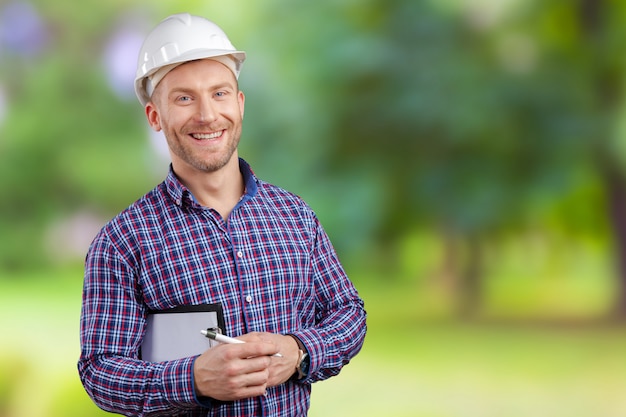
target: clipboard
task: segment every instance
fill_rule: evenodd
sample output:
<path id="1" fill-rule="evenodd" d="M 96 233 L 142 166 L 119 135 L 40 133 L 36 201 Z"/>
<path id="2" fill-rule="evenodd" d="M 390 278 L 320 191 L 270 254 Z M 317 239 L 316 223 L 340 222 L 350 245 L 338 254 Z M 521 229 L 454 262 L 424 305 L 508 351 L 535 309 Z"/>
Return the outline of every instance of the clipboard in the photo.
<path id="1" fill-rule="evenodd" d="M 163 310 L 149 310 L 146 322 L 146 329 L 140 350 L 140 360 L 152 362 L 158 362 L 177 359 L 199 355 L 218 343 L 202 335 L 200 331 L 204 329 L 211 329 L 221 334 L 225 327 L 223 310 L 221 303 L 181 306 Z"/>

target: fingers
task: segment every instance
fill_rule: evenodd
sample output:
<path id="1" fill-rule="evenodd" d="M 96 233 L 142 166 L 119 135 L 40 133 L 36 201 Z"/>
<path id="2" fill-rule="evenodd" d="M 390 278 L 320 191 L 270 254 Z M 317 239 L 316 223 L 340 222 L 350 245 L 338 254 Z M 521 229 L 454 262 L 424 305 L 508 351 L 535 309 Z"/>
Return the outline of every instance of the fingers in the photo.
<path id="1" fill-rule="evenodd" d="M 218 345 L 208 350 L 196 359 L 194 363 L 194 379 L 197 393 L 202 396 L 206 396 L 220 400 L 229 401 L 261 395 L 265 393 L 270 377 L 271 354 L 276 351 L 276 347 L 271 344 L 253 342 L 242 344 Z"/>
<path id="2" fill-rule="evenodd" d="M 234 400 L 246 398 L 263 395 L 268 387 L 269 371 L 267 368 L 260 371 L 231 376 L 223 379 L 222 384 L 223 384 L 220 388 L 221 392 L 215 394 L 214 398 L 222 400 Z"/>
<path id="3" fill-rule="evenodd" d="M 235 352 L 230 355 L 226 355 L 226 361 L 224 364 L 224 370 L 228 375 L 232 376 L 250 374 L 261 372 L 267 370 L 271 363 L 271 360 L 269 355 L 265 353 L 257 354 L 257 350 L 250 351 L 249 349 L 246 349 L 241 352 Z"/>
<path id="4" fill-rule="evenodd" d="M 238 339 L 245 341 L 247 346 L 252 348 L 253 344 L 254 348 L 251 352 L 251 356 L 271 356 L 276 354 L 280 352 L 280 346 L 273 337 L 274 335 L 267 333 L 262 333 L 254 332 L 238 337 Z M 244 347 L 243 343 L 241 346 Z"/>
<path id="5" fill-rule="evenodd" d="M 281 355 L 281 357 L 271 357 L 270 374 L 268 385 L 269 387 L 279 385 L 291 378 L 296 371 L 297 362 L 299 357 L 299 347 L 295 339 L 291 336 L 278 334 L 254 332 L 240 337 L 240 339 L 250 343 L 259 342 L 272 344 Z"/>

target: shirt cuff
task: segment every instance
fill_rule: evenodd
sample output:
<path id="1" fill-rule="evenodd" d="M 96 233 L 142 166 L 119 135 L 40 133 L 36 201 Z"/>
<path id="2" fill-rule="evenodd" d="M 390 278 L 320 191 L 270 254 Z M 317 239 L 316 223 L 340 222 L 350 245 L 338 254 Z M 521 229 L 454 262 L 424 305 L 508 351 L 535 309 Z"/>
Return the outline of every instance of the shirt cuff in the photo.
<path id="1" fill-rule="evenodd" d="M 322 367 L 325 357 L 325 347 L 323 342 L 320 337 L 319 333 L 314 329 L 306 329 L 295 332 L 289 334 L 298 339 L 304 348 L 304 352 L 307 353 L 309 361 L 309 365 L 307 373 L 301 381 L 306 382 L 309 378 L 312 375 Z"/>
<path id="2" fill-rule="evenodd" d="M 197 359 L 197 356 L 193 358 L 191 369 L 192 369 L 191 376 L 191 381 L 194 399 L 195 399 L 196 403 L 206 408 L 210 408 L 213 406 L 213 402 L 211 398 L 210 397 L 198 396 L 197 393 L 195 385 L 195 380 L 193 372 L 195 360 Z"/>
<path id="3" fill-rule="evenodd" d="M 212 407 L 211 399 L 197 396 L 195 389 L 195 384 L 193 371 L 193 367 L 196 357 L 192 357 L 179 360 L 168 362 L 164 370 L 162 377 L 162 381 L 168 400 L 176 406 L 183 409 L 188 409 L 198 405 L 205 407 Z"/>

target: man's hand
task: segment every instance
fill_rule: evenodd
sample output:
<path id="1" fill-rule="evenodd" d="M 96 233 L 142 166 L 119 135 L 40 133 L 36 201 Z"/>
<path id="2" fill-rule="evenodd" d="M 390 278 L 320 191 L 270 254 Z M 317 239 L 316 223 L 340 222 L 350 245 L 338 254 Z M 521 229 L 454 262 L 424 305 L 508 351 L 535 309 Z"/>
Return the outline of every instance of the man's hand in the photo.
<path id="1" fill-rule="evenodd" d="M 276 334 L 254 332 L 237 338 L 247 343 L 241 344 L 220 344 L 209 349 L 196 359 L 194 366 L 194 375 L 197 394 L 223 401 L 229 401 L 257 396 L 265 394 L 267 388 L 282 384 L 294 374 L 299 356 L 299 346 L 293 337 Z M 281 357 L 271 356 L 279 352 Z"/>
<path id="2" fill-rule="evenodd" d="M 268 387 L 279 385 L 287 381 L 296 371 L 297 362 L 299 357 L 299 348 L 297 343 L 293 337 L 284 335 L 269 333 L 251 333 L 240 338 L 245 341 L 249 337 L 271 343 L 278 347 L 278 351 L 283 357 L 271 357 L 271 362 L 269 368 L 269 372 Z"/>
<path id="3" fill-rule="evenodd" d="M 284 359 L 270 356 L 279 352 L 280 346 L 273 343 L 266 337 L 261 338 L 258 334 L 250 334 L 239 338 L 247 343 L 241 344 L 220 344 L 209 349 L 196 359 L 194 366 L 194 378 L 197 395 L 210 397 L 218 400 L 229 401 L 263 395 L 267 387 L 273 385 L 275 380 L 273 361 Z"/>

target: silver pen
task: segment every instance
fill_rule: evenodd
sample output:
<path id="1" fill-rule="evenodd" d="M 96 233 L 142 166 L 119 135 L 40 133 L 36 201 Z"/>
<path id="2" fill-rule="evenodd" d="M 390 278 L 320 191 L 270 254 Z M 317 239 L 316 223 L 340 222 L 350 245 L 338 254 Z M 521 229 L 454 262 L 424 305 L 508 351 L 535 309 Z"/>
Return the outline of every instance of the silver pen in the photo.
<path id="1" fill-rule="evenodd" d="M 207 329 L 208 330 L 202 330 L 200 331 L 204 336 L 208 338 L 216 341 L 220 343 L 229 344 L 238 344 L 245 343 L 244 341 L 223 335 Z M 278 357 L 282 357 L 281 353 L 277 353 L 271 356 Z"/>

